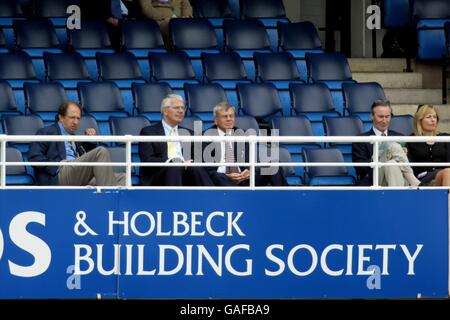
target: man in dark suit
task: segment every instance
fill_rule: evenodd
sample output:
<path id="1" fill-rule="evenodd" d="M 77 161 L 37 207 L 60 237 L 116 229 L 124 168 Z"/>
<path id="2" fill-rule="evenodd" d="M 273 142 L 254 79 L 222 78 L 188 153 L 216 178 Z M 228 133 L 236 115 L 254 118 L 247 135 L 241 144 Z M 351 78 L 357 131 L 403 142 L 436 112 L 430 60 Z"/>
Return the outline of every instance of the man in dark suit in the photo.
<path id="1" fill-rule="evenodd" d="M 114 174 L 111 167 L 107 166 L 34 166 L 35 177 L 40 185 L 52 185 L 75 186 L 93 185 L 106 186 L 125 185 L 125 174 Z M 93 143 L 62 142 L 49 141 L 45 142 L 35 142 L 31 143 L 29 154 L 29 158 L 30 162 L 59 162 L 63 161 L 84 162 L 111 162 L 111 158 L 107 149 L 103 147 L 98 147 Z M 81 106 L 74 102 L 64 102 L 58 109 L 57 117 L 58 121 L 54 124 L 38 130 L 36 135 L 74 135 L 79 126 L 81 117 Z M 84 133 L 89 136 L 96 135 L 95 128 L 88 128 Z"/>
<path id="2" fill-rule="evenodd" d="M 371 130 L 362 134 L 362 136 L 371 136 L 375 135 L 380 136 L 401 136 L 402 134 L 396 132 L 388 129 L 389 127 L 392 115 L 392 109 L 389 100 L 376 100 L 371 107 L 371 115 L 373 126 Z M 373 153 L 373 145 L 370 143 L 352 143 L 352 162 L 371 162 Z M 372 169 L 369 167 L 355 167 L 359 182 L 360 185 L 372 185 L 373 181 Z M 400 167 L 394 166 L 387 166 L 385 167 L 380 167 L 380 172 L 384 172 L 387 181 L 391 180 L 395 180 L 403 175 L 400 171 Z M 393 185 L 397 184 L 396 182 L 392 182 Z"/>
<path id="3" fill-rule="evenodd" d="M 250 175 L 250 170 L 245 167 L 232 166 L 227 164 L 235 162 L 248 162 L 249 154 L 248 144 L 244 143 L 219 142 L 217 143 L 206 143 L 204 149 L 204 162 L 219 162 L 225 165 L 218 167 L 207 167 L 208 172 L 216 186 L 242 186 L 249 185 Z M 235 110 L 233 106 L 225 102 L 223 102 L 214 107 L 214 126 L 206 131 L 205 135 L 223 136 L 228 135 L 237 135 L 242 131 L 235 127 Z M 262 186 L 269 185 L 276 186 L 288 186 L 287 182 L 281 170 L 275 167 L 271 168 L 266 175 L 258 166 L 255 170 L 255 186 Z"/>
<path id="4" fill-rule="evenodd" d="M 182 165 L 178 167 L 140 167 L 140 174 L 141 182 L 143 185 L 156 186 L 214 186 L 204 167 L 187 167 Z M 142 129 L 140 135 L 147 136 L 171 136 L 192 135 L 188 129 L 179 126 L 185 115 L 185 106 L 182 96 L 171 94 L 162 100 L 161 106 L 162 122 L 155 125 L 149 126 Z M 168 142 L 141 142 L 139 145 L 139 155 L 142 162 L 156 162 L 189 163 L 193 161 L 190 152 L 193 150 L 192 143 Z"/>

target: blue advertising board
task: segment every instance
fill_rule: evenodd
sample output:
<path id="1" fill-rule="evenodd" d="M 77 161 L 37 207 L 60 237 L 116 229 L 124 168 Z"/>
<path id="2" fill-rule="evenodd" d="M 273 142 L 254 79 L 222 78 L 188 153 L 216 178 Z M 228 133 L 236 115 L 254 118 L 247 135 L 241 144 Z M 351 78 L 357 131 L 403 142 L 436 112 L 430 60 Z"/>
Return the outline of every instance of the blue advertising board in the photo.
<path id="1" fill-rule="evenodd" d="M 184 299 L 225 298 L 285 299 L 296 298 L 391 298 L 448 297 L 448 194 L 446 190 L 366 191 L 251 191 L 247 190 L 219 191 L 120 190 L 98 192 L 91 190 L 7 190 L 0 193 L 0 298 L 180 298 Z"/>

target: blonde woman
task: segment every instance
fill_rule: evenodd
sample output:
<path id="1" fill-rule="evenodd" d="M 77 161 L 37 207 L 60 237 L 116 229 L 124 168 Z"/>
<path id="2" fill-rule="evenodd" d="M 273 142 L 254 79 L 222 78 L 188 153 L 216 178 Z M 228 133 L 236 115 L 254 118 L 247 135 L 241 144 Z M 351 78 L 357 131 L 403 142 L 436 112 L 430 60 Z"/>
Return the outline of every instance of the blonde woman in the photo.
<path id="1" fill-rule="evenodd" d="M 408 143 L 407 145 L 410 162 L 450 162 L 450 143 L 438 142 L 428 141 L 430 142 L 412 143 Z M 414 128 L 414 136 L 447 136 L 450 134 L 444 133 L 440 133 L 438 130 L 439 116 L 436 108 L 432 105 L 420 105 L 415 113 Z M 431 166 L 433 167 L 412 167 L 417 178 L 421 180 L 421 185 L 438 186 L 450 186 L 450 168 Z"/>

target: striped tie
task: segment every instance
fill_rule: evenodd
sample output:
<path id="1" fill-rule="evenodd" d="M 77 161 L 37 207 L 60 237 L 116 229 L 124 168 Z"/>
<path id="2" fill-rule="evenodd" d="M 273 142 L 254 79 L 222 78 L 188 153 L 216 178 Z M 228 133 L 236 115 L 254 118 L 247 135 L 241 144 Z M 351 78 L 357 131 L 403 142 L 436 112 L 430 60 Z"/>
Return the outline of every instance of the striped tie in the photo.
<path id="1" fill-rule="evenodd" d="M 225 144 L 225 159 L 226 163 L 234 163 L 236 162 L 235 159 L 232 142 L 228 141 L 226 141 Z M 239 172 L 239 168 L 235 166 L 227 166 L 226 168 L 226 172 L 227 174 L 232 173 L 237 173 Z"/>

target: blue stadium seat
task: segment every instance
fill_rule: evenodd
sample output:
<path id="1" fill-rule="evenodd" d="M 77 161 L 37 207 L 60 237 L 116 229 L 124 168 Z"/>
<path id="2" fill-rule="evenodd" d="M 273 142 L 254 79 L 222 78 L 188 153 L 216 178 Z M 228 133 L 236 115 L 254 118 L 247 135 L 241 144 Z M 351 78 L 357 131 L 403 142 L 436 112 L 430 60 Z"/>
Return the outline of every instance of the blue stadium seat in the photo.
<path id="1" fill-rule="evenodd" d="M 389 129 L 407 136 L 411 135 L 414 131 L 414 116 L 410 115 L 399 115 L 391 117 L 391 121 L 389 127 Z"/>
<path id="2" fill-rule="evenodd" d="M 278 129 L 278 136 L 314 136 L 311 124 L 308 118 L 304 116 L 298 116 L 296 117 L 278 117 L 272 119 L 271 124 L 272 129 Z M 292 142 L 294 143 L 281 142 L 280 145 L 287 149 L 290 153 L 295 162 L 304 162 L 304 150 L 310 148 L 321 148 L 321 145 L 317 143 L 308 143 Z M 299 166 L 294 168 L 298 176 L 304 176 L 304 167 Z M 274 132 L 271 133 L 274 135 Z"/>
<path id="3" fill-rule="evenodd" d="M 259 135 L 260 133 L 260 129 L 258 123 L 254 117 L 250 116 L 240 116 L 236 115 L 235 118 L 235 127 L 244 130 L 247 134 L 248 135 Z"/>
<path id="4" fill-rule="evenodd" d="M 291 114 L 301 115 L 305 115 L 311 122 L 314 134 L 319 136 L 324 135 L 322 120 L 323 120 L 323 116 L 341 116 L 335 109 L 330 91 L 326 85 L 322 83 L 310 84 L 300 84 L 294 83 L 290 85 L 290 92 L 292 104 Z"/>
<path id="5" fill-rule="evenodd" d="M 38 79 L 30 57 L 26 52 L 19 51 L 19 52 L 4 53 L 0 53 L 0 80 L 4 80 L 8 81 L 13 89 L 22 89 L 23 83 L 26 82 L 40 82 Z"/>
<path id="6" fill-rule="evenodd" d="M 305 169 L 307 179 L 308 177 L 308 184 L 311 186 L 344 185 L 355 185 L 355 178 L 350 174 L 346 167 L 317 167 L 311 166 Z M 332 148 L 328 149 L 305 149 L 305 163 L 326 162 L 332 162 L 343 163 L 345 162 L 342 154 L 339 149 Z"/>
<path id="7" fill-rule="evenodd" d="M 236 94 L 236 84 L 241 83 L 251 83 L 247 76 L 244 65 L 239 55 L 234 52 L 227 52 L 229 53 L 212 54 L 202 53 L 202 59 L 204 75 L 204 83 L 218 83 L 224 88 L 227 96 L 227 100 L 233 105 L 237 105 L 238 102 Z"/>
<path id="8" fill-rule="evenodd" d="M 106 147 L 109 152 L 111 158 L 111 162 L 126 162 L 126 151 L 125 147 Z M 138 167 L 132 167 L 131 171 L 132 175 L 131 180 L 133 186 L 139 185 L 139 180 Z M 112 170 L 116 173 L 125 173 L 126 171 L 126 167 L 122 166 L 114 166 Z M 132 155 L 132 161 L 135 162 L 140 162 L 140 161 L 139 157 L 135 158 Z"/>
<path id="9" fill-rule="evenodd" d="M 27 168 L 23 165 L 13 166 L 6 166 L 6 185 L 33 185 L 35 182 L 33 176 L 27 172 Z M 23 162 L 23 158 L 22 153 L 18 149 L 11 147 L 6 147 L 6 162 Z"/>
<path id="10" fill-rule="evenodd" d="M 6 40 L 2 29 L 0 27 L 0 53 L 7 52 L 9 52 L 9 49 L 8 49 Z"/>
<path id="11" fill-rule="evenodd" d="M 239 19 L 240 17 L 240 0 L 228 0 L 228 5 L 230 9 L 232 17 Z"/>
<path id="12" fill-rule="evenodd" d="M 44 53 L 44 61 L 46 72 L 46 82 L 58 82 L 62 84 L 67 91 L 68 98 L 75 102 L 78 98 L 76 89 L 78 82 L 92 82 L 86 65 L 81 55 L 77 52 L 73 52 L 69 53 L 63 53 L 59 54 L 49 53 Z"/>
<path id="13" fill-rule="evenodd" d="M 300 186 L 304 185 L 304 179 L 303 181 L 304 176 L 303 174 L 299 175 L 297 172 L 296 168 L 300 168 L 301 167 L 288 166 L 286 167 L 282 167 L 283 173 L 289 185 L 294 186 Z M 292 159 L 290 152 L 286 148 L 280 147 L 279 150 L 279 162 L 286 163 L 297 162 Z"/>
<path id="14" fill-rule="evenodd" d="M 186 116 L 188 117 L 184 117 L 183 121 L 178 125 L 181 127 L 186 128 L 192 131 L 197 135 L 201 135 L 204 130 L 203 129 L 203 121 L 199 118 L 195 116 Z"/>
<path id="15" fill-rule="evenodd" d="M 271 47 L 274 50 L 276 50 L 278 42 L 277 25 L 278 22 L 289 23 L 289 21 L 286 16 L 283 0 L 240 0 L 241 18 L 247 19 L 256 18 L 262 22 L 266 28 L 268 34 Z"/>
<path id="16" fill-rule="evenodd" d="M 111 53 L 115 51 L 112 48 L 107 28 L 104 22 L 98 21 L 83 21 L 83 27 L 79 29 L 68 30 L 69 40 L 69 45 L 72 50 L 80 53 L 84 58 L 90 75 L 94 80 L 98 74 L 96 65 L 95 56 L 97 52 Z"/>
<path id="17" fill-rule="evenodd" d="M 254 58 L 256 73 L 255 81 L 265 83 L 269 82 L 275 85 L 278 90 L 284 112 L 288 115 L 290 108 L 289 85 L 293 83 L 303 83 L 300 77 L 294 57 L 289 52 L 275 53 L 266 53 L 254 52 Z"/>
<path id="18" fill-rule="evenodd" d="M 445 41 L 444 24 L 448 21 L 450 21 L 450 2 L 447 0 L 413 0 L 412 5 L 412 10 L 413 20 L 416 24 L 418 47 L 418 51 L 417 55 L 419 59 L 428 60 L 436 60 L 441 59 L 446 54 Z"/>
<path id="19" fill-rule="evenodd" d="M 24 90 L 26 105 L 25 112 L 40 116 L 47 125 L 50 122 L 54 122 L 59 106 L 68 99 L 63 86 L 59 83 L 24 83 Z"/>
<path id="20" fill-rule="evenodd" d="M 184 88 L 187 106 L 190 113 L 191 114 L 198 117 L 203 120 L 205 126 L 205 122 L 212 125 L 213 119 L 213 110 L 216 105 L 221 102 L 227 101 L 224 89 L 218 84 L 214 83 L 212 84 L 186 84 Z"/>
<path id="21" fill-rule="evenodd" d="M 272 83 L 256 84 L 245 84 L 241 83 L 237 85 L 237 91 L 239 99 L 239 111 L 242 111 L 245 115 L 249 115 L 255 117 L 260 122 L 267 120 L 276 114 L 281 113 L 283 115 L 281 103 L 276 87 Z"/>
<path id="22" fill-rule="evenodd" d="M 367 83 L 344 83 L 342 86 L 344 101 L 345 108 L 344 109 L 344 114 L 355 115 L 360 117 L 364 123 L 366 123 L 370 127 L 372 122 L 371 117 L 371 107 L 374 101 L 379 100 L 384 100 L 386 99 L 383 88 L 382 89 L 381 85 L 375 82 L 369 82 Z"/>
<path id="23" fill-rule="evenodd" d="M 404 28 L 409 26 L 411 21 L 410 20 L 410 0 L 385 0 L 382 2 L 383 14 L 383 24 L 384 28 L 391 29 Z"/>
<path id="24" fill-rule="evenodd" d="M 196 18 L 188 19 L 180 18 L 170 19 L 170 30 L 172 47 L 176 51 L 182 51 L 186 52 L 191 60 L 197 79 L 201 80 L 203 72 L 200 58 L 203 52 L 210 53 L 219 53 L 219 48 L 215 33 L 214 28 L 207 18 Z"/>
<path id="25" fill-rule="evenodd" d="M 38 130 L 44 127 L 44 123 L 42 119 L 35 115 L 11 115 L 7 116 L 2 116 L 2 124 L 4 133 L 8 135 L 35 135 Z M 18 149 L 26 156 L 29 150 L 29 142 L 9 142 L 7 145 L 16 147 Z"/>
<path id="26" fill-rule="evenodd" d="M 98 126 L 98 124 L 95 118 L 96 117 L 94 117 L 90 115 L 82 115 L 77 131 L 74 133 L 77 135 L 85 135 L 85 130 L 89 128 L 94 128 L 98 135 L 102 134 Z"/>
<path id="27" fill-rule="evenodd" d="M 148 83 L 144 84 L 138 83 L 132 84 L 132 89 L 133 99 L 134 103 L 133 114 L 137 114 L 142 115 L 146 117 L 152 121 L 161 121 L 161 102 L 167 95 L 172 93 L 171 87 L 166 83 Z"/>
<path id="28" fill-rule="evenodd" d="M 278 51 L 289 52 L 294 56 L 299 70 L 301 79 L 307 82 L 307 71 L 305 59 L 305 53 L 324 53 L 319 34 L 314 24 L 308 21 L 292 23 L 283 23 L 279 22 L 277 25 L 278 29 Z"/>
<path id="29" fill-rule="evenodd" d="M 0 114 L 1 116 L 6 115 L 16 115 L 21 113 L 22 112 L 18 110 L 16 100 L 12 89 L 8 82 L 4 81 L 0 81 Z"/>
<path id="30" fill-rule="evenodd" d="M 13 47 L 12 46 L 14 42 L 13 19 L 24 18 L 22 9 L 18 0 L 0 0 L 0 30 L 2 27 L 5 34 L 5 39 L 7 46 Z"/>
<path id="31" fill-rule="evenodd" d="M 44 80 L 45 76 L 45 71 L 43 57 L 44 52 L 57 53 L 62 53 L 62 49 L 60 45 L 53 27 L 53 25 L 49 19 L 37 19 L 35 20 L 14 20 L 14 29 L 16 38 L 15 49 L 27 52 L 31 58 L 39 79 Z"/>
<path id="32" fill-rule="evenodd" d="M 223 20 L 231 18 L 231 12 L 227 0 L 217 0 L 213 1 L 207 0 L 190 0 L 193 10 L 193 16 L 197 18 L 207 18 L 211 22 L 214 27 L 217 39 L 219 46 L 223 45 Z"/>
<path id="33" fill-rule="evenodd" d="M 142 129 L 150 125 L 150 121 L 146 117 L 142 116 L 136 116 L 132 117 L 110 117 L 109 122 L 110 126 L 111 134 L 117 136 L 122 136 L 126 135 L 139 136 Z M 138 148 L 137 144 L 132 144 L 132 152 L 134 155 L 138 155 Z M 115 143 L 116 147 L 124 144 L 122 143 Z"/>
<path id="34" fill-rule="evenodd" d="M 151 76 L 152 81 L 165 82 L 169 83 L 175 94 L 176 93 L 182 95 L 184 94 L 183 89 L 185 83 L 200 83 L 195 77 L 195 74 L 188 55 L 184 52 L 171 52 L 169 53 L 149 53 Z"/>
<path id="35" fill-rule="evenodd" d="M 364 133 L 363 124 L 360 118 L 356 116 L 340 117 L 330 117 L 324 116 L 323 121 L 325 133 L 328 136 L 357 136 Z M 345 154 L 351 154 L 351 142 L 344 142 L 342 143 L 328 143 L 327 145 L 331 147 L 335 147 L 341 150 Z"/>
<path id="36" fill-rule="evenodd" d="M 225 42 L 224 49 L 227 51 L 234 51 L 240 55 L 244 62 L 245 67 L 250 79 L 254 79 L 255 71 L 253 61 L 253 52 L 271 52 L 269 38 L 264 26 L 258 19 L 248 19 L 246 20 L 224 20 L 224 36 Z"/>
<path id="37" fill-rule="evenodd" d="M 341 53 L 326 53 L 322 54 L 310 53 L 306 53 L 305 56 L 308 74 L 308 82 L 313 83 L 325 83 L 330 88 L 335 106 L 337 111 L 342 114 L 343 112 L 343 101 L 341 87 L 344 82 L 354 82 L 350 68 L 346 57 Z"/>
<path id="38" fill-rule="evenodd" d="M 99 125 L 101 134 L 108 135 L 110 134 L 109 125 L 109 118 L 112 116 L 120 116 L 124 117 L 128 116 L 128 112 L 124 109 L 124 102 L 119 89 L 113 82 L 98 82 L 94 83 L 79 83 L 78 88 L 79 100 L 85 112 L 95 117 Z"/>

